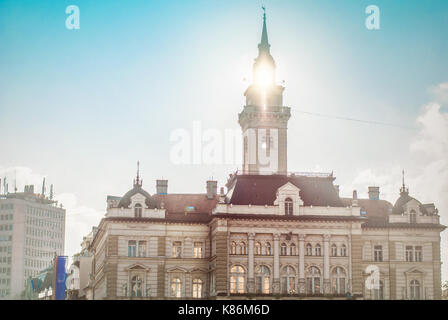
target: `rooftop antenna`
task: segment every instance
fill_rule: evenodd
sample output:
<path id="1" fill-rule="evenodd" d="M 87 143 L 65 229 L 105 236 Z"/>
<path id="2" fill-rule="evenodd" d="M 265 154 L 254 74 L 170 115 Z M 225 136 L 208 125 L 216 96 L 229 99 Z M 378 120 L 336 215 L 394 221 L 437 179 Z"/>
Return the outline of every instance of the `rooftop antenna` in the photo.
<path id="1" fill-rule="evenodd" d="M 14 176 L 15 179 L 14 180 L 14 192 L 17 193 L 17 189 L 16 176 L 16 168 L 14 171 L 15 178 Z"/>
<path id="2" fill-rule="evenodd" d="M 50 200 L 53 200 L 54 196 L 53 185 L 52 183 L 50 186 L 50 196 L 49 194 Z"/>

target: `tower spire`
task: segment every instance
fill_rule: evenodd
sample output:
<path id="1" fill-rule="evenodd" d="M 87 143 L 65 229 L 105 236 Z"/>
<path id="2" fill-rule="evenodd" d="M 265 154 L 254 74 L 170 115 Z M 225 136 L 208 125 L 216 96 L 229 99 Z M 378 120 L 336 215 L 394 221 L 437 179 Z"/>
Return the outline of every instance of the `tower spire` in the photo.
<path id="1" fill-rule="evenodd" d="M 266 23 L 266 9 L 263 5 L 262 7 L 263 13 L 263 26 L 261 40 L 260 44 L 258 46 L 260 53 L 263 52 L 269 53 L 270 45 L 268 41 L 268 37 Z"/>

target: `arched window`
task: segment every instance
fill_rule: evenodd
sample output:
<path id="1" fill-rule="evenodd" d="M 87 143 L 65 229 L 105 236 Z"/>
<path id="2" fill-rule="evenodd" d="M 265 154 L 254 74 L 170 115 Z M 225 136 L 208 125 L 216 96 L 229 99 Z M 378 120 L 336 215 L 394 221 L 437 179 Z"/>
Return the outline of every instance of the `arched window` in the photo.
<path id="1" fill-rule="evenodd" d="M 293 215 L 293 200 L 290 198 L 286 198 L 285 201 L 285 215 Z"/>
<path id="2" fill-rule="evenodd" d="M 245 272 L 243 267 L 239 266 L 233 266 L 230 271 L 230 293 L 244 293 L 245 289 Z"/>
<path id="3" fill-rule="evenodd" d="M 290 255 L 294 256 L 295 254 L 296 256 L 296 246 L 293 242 L 290 246 L 289 251 L 290 251 Z"/>
<path id="4" fill-rule="evenodd" d="M 255 254 L 257 255 L 261 255 L 261 246 L 260 242 L 256 242 L 255 245 Z"/>
<path id="5" fill-rule="evenodd" d="M 131 278 L 131 296 L 134 297 L 142 297 L 143 293 L 143 281 L 140 275 L 136 275 Z"/>
<path id="6" fill-rule="evenodd" d="M 312 245 L 309 243 L 307 243 L 306 248 L 306 254 L 307 256 L 311 256 L 312 254 Z"/>
<path id="7" fill-rule="evenodd" d="M 420 293 L 421 289 L 420 286 L 420 282 L 417 280 L 411 280 L 410 285 L 410 298 L 414 300 L 419 300 L 420 298 Z"/>
<path id="8" fill-rule="evenodd" d="M 236 254 L 236 242 L 233 241 L 231 244 L 231 254 Z"/>
<path id="9" fill-rule="evenodd" d="M 292 294 L 296 293 L 296 274 L 295 269 L 291 266 L 286 266 L 282 269 L 281 276 L 281 285 L 282 293 L 285 294 Z"/>
<path id="10" fill-rule="evenodd" d="M 415 210 L 411 210 L 410 213 L 410 223 L 415 224 L 413 223 L 417 223 L 416 222 L 417 215 Z"/>
<path id="11" fill-rule="evenodd" d="M 272 255 L 271 245 L 270 242 L 266 242 L 265 247 L 265 254 L 268 255 Z"/>
<path id="12" fill-rule="evenodd" d="M 287 255 L 287 246 L 284 242 L 283 244 L 282 242 L 281 247 L 280 255 L 285 256 Z"/>
<path id="13" fill-rule="evenodd" d="M 257 292 L 259 293 L 268 294 L 270 293 L 270 271 L 268 267 L 263 265 L 257 268 L 256 283 Z"/>
<path id="14" fill-rule="evenodd" d="M 247 254 L 246 245 L 246 243 L 244 242 L 240 242 L 239 246 L 240 250 L 240 254 L 245 255 Z"/>
<path id="15" fill-rule="evenodd" d="M 142 216 L 142 205 L 138 203 L 137 203 L 134 208 L 134 216 L 137 218 L 141 218 Z"/>
<path id="16" fill-rule="evenodd" d="M 321 256 L 321 248 L 320 244 L 317 244 L 315 247 L 315 255 L 317 256 Z"/>
<path id="17" fill-rule="evenodd" d="M 380 279 L 379 283 L 379 287 L 378 289 L 374 289 L 374 293 L 373 298 L 375 300 L 383 300 L 384 298 L 384 285 L 382 281 Z"/>
<path id="18" fill-rule="evenodd" d="M 320 293 L 321 283 L 321 276 L 320 271 L 317 267 L 313 266 L 308 269 L 307 280 L 307 288 L 308 294 L 318 294 Z"/>
<path id="19" fill-rule="evenodd" d="M 193 298 L 202 298 L 202 289 L 203 281 L 200 279 L 194 279 L 193 282 Z"/>
<path id="20" fill-rule="evenodd" d="M 347 256 L 347 251 L 345 243 L 344 245 L 343 243 L 340 250 L 341 256 L 345 256 L 343 257 Z"/>
<path id="21" fill-rule="evenodd" d="M 335 256 L 333 257 L 337 256 L 337 248 L 336 244 L 332 244 L 331 247 L 331 256 Z"/>
<path id="22" fill-rule="evenodd" d="M 182 284 L 180 279 L 176 277 L 171 280 L 171 296 L 174 297 L 179 298 L 183 295 L 181 293 L 182 291 Z"/>
<path id="23" fill-rule="evenodd" d="M 332 285 L 333 293 L 338 294 L 345 294 L 346 292 L 346 274 L 343 268 L 339 267 L 337 267 L 333 269 L 332 276 Z"/>

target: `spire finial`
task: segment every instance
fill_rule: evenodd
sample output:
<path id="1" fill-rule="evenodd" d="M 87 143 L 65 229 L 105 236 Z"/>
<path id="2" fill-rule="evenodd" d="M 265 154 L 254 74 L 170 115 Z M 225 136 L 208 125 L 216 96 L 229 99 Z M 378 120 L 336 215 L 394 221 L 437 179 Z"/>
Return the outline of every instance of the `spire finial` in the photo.
<path id="1" fill-rule="evenodd" d="M 140 180 L 139 173 L 139 169 L 140 163 L 141 162 L 137 161 L 137 175 L 135 180 L 134 181 L 134 186 L 140 186 L 142 185 L 142 181 Z"/>
<path id="2" fill-rule="evenodd" d="M 403 168 L 402 173 L 402 188 L 400 190 L 401 193 L 408 193 L 408 189 L 406 188 L 405 181 L 405 172 Z"/>

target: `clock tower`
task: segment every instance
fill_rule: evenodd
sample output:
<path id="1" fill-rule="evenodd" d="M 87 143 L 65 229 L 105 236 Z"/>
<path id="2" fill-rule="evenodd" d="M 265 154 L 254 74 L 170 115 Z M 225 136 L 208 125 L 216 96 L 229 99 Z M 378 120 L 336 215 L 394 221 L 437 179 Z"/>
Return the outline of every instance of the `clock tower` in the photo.
<path id="1" fill-rule="evenodd" d="M 242 129 L 243 135 L 243 174 L 287 174 L 287 123 L 290 117 L 290 108 L 283 105 L 283 92 L 285 88 L 281 85 L 276 84 L 275 79 L 275 62 L 270 53 L 266 23 L 266 15 L 264 12 L 263 17 L 263 25 L 261 41 L 258 47 L 258 56 L 255 60 L 253 67 L 253 82 L 247 89 L 244 94 L 246 98 L 246 104 L 243 110 L 239 115 L 239 123 Z"/>

